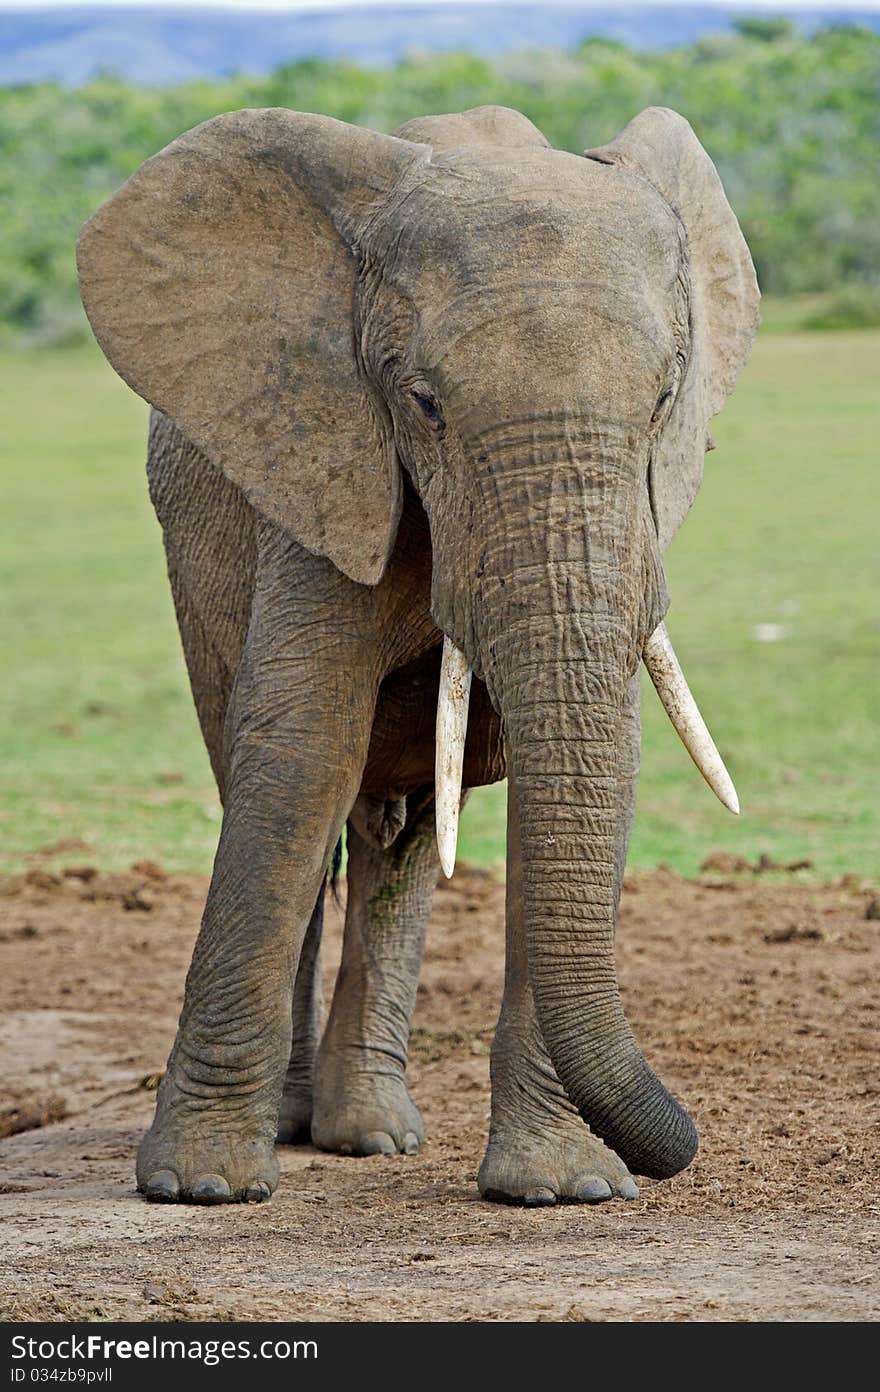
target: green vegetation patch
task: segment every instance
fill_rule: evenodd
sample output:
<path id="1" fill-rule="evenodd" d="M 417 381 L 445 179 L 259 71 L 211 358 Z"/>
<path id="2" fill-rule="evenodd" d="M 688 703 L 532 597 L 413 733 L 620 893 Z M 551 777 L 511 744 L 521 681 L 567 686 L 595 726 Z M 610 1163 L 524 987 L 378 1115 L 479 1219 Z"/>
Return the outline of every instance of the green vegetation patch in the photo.
<path id="1" fill-rule="evenodd" d="M 637 112 L 652 104 L 672 106 L 688 118 L 716 163 L 749 242 L 764 291 L 784 294 L 818 292 L 842 284 L 877 288 L 880 281 L 880 182 L 875 175 L 880 133 L 880 36 L 855 26 L 836 26 L 804 36 L 784 20 L 742 19 L 738 32 L 708 36 L 689 46 L 640 53 L 606 40 L 589 40 L 572 53 L 549 50 L 504 54 L 492 61 L 465 54 L 412 55 L 391 68 L 365 69 L 346 62 L 301 61 L 281 67 L 268 77 L 239 76 L 150 90 L 104 76 L 75 91 L 49 83 L 0 90 L 0 334 L 45 345 L 64 343 L 86 332 L 76 293 L 73 247 L 80 225 L 140 163 L 188 128 L 225 110 L 282 105 L 388 131 L 413 116 L 496 103 L 520 109 L 542 129 L 554 145 L 577 153 L 611 139 Z"/>
<path id="2" fill-rule="evenodd" d="M 174 869 L 209 867 L 219 827 L 219 807 L 188 687 L 165 570 L 160 532 L 148 498 L 144 473 L 147 409 L 115 376 L 95 349 L 3 356 L 0 366 L 4 387 L 0 405 L 0 449 L 5 503 L 0 526 L 0 601 L 8 667 L 0 695 L 0 759 L 4 772 L 0 820 L 0 866 L 19 864 L 27 852 L 59 842 L 74 842 L 59 859 L 122 867 L 152 852 Z"/>

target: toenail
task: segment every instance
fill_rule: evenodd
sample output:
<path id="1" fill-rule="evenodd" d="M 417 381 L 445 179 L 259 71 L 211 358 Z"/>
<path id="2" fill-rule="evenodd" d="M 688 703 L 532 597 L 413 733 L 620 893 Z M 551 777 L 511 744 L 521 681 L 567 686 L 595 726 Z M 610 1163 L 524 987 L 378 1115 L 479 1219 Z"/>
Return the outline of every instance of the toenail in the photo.
<path id="1" fill-rule="evenodd" d="M 260 1181 L 249 1186 L 245 1193 L 245 1201 L 249 1203 L 262 1203 L 270 1198 L 270 1189 L 267 1183 Z"/>
<path id="2" fill-rule="evenodd" d="M 578 1187 L 577 1197 L 581 1202 L 590 1203 L 600 1202 L 612 1198 L 612 1191 L 610 1185 L 603 1178 L 595 1177 L 587 1180 Z"/>
<path id="3" fill-rule="evenodd" d="M 165 1169 L 153 1173 L 144 1187 L 145 1196 L 148 1201 L 155 1202 L 173 1202 L 179 1197 L 179 1180 L 173 1171 Z"/>
<path id="4" fill-rule="evenodd" d="M 557 1197 L 553 1190 L 545 1187 L 541 1187 L 529 1192 L 525 1196 L 524 1201 L 525 1205 L 530 1207 L 551 1206 L 556 1204 Z"/>
<path id="5" fill-rule="evenodd" d="M 418 1153 L 420 1149 L 420 1143 L 416 1133 L 408 1132 L 405 1137 L 404 1144 L 404 1153 L 408 1155 L 414 1155 Z"/>
<path id="6" fill-rule="evenodd" d="M 193 1187 L 191 1194 L 194 1203 L 213 1204 L 227 1202 L 232 1198 L 230 1187 L 222 1176 L 215 1174 L 202 1175 Z"/>
<path id="7" fill-rule="evenodd" d="M 361 1149 L 364 1156 L 380 1154 L 387 1155 L 397 1155 L 397 1148 L 391 1136 L 386 1133 L 375 1132 L 368 1134 L 364 1137 Z"/>
<path id="8" fill-rule="evenodd" d="M 628 1177 L 619 1184 L 618 1191 L 621 1197 L 628 1200 L 640 1198 L 640 1191 L 638 1185 L 631 1177 Z"/>

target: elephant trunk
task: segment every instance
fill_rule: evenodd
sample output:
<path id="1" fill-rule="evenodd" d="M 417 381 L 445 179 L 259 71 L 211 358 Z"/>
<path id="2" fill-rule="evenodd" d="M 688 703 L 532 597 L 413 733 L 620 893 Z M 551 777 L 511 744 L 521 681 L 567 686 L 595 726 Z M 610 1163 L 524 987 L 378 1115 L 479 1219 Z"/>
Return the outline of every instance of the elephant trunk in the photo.
<path id="1" fill-rule="evenodd" d="M 481 633 L 487 680 L 504 721 L 509 775 L 518 815 L 520 866 L 530 976 L 539 1022 L 548 1051 L 567 1094 L 587 1122 L 636 1173 L 663 1179 L 685 1167 L 696 1153 L 697 1137 L 691 1121 L 648 1066 L 625 1019 L 618 988 L 614 956 L 615 919 L 628 825 L 628 782 L 623 729 L 625 707 L 644 641 L 662 616 L 666 592 L 642 504 L 643 488 L 630 450 L 605 448 L 595 457 L 551 463 L 536 489 L 534 469 L 494 471 L 497 490 L 504 493 L 503 477 L 532 479 L 523 531 L 499 567 L 483 576 Z M 572 506 L 574 489 L 580 490 L 580 506 Z"/>
<path id="2" fill-rule="evenodd" d="M 625 1018 L 617 984 L 614 955 L 619 839 L 624 837 L 617 780 L 619 711 L 617 702 L 594 701 L 576 714 L 566 711 L 553 717 L 557 732 L 551 740 L 515 698 L 505 711 L 509 770 L 518 809 L 524 920 L 526 925 L 530 975 L 539 1023 L 549 1054 L 568 1095 L 592 1129 L 610 1145 L 634 1172 L 663 1179 L 688 1165 L 696 1150 L 696 1134 L 688 1117 L 647 1065 Z M 599 672 L 598 681 L 611 680 L 609 674 Z"/>

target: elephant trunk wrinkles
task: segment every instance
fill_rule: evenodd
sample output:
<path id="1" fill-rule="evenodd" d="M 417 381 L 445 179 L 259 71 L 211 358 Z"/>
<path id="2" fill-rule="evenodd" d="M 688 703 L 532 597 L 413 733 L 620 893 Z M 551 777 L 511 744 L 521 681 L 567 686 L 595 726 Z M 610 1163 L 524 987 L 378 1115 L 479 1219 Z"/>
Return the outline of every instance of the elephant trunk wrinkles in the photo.
<path id="1" fill-rule="evenodd" d="M 509 773 L 518 805 L 523 895 L 531 980 L 539 1022 L 549 1054 L 570 1099 L 588 1123 L 636 1173 L 662 1178 L 675 1173 L 692 1160 L 698 1141 L 690 1119 L 649 1068 L 625 1019 L 615 975 L 614 931 L 627 828 L 628 777 L 622 732 L 624 705 L 646 632 L 659 620 L 665 599 L 659 567 L 646 553 L 639 480 L 631 446 L 609 440 L 550 462 L 541 470 L 493 466 L 493 492 L 528 487 L 523 532 L 484 580 L 481 630 L 489 684 L 504 719 Z"/>

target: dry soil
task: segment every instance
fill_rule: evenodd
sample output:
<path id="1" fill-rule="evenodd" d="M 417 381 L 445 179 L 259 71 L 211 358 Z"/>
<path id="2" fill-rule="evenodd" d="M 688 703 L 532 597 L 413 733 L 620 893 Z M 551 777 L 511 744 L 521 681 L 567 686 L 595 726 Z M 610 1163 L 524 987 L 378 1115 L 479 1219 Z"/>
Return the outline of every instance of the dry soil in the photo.
<path id="1" fill-rule="evenodd" d="M 133 1152 L 151 1116 L 155 1083 L 173 1036 L 185 972 L 207 887 L 202 880 L 168 877 L 148 862 L 119 877 L 97 874 L 84 862 L 53 878 L 36 861 L 28 875 L 0 881 L 0 1162 L 0 1315 L 6 1319 L 509 1320 L 871 1320 L 879 1315 L 880 1189 L 876 1140 L 880 1083 L 876 1054 L 880 912 L 875 895 L 851 880 L 824 889 L 742 873 L 687 882 L 665 871 L 627 881 L 617 952 L 627 1010 L 649 1057 L 696 1118 L 703 1142 L 695 1164 L 672 1182 L 644 1185 L 639 1202 L 523 1211 L 480 1202 L 474 1181 L 488 1127 L 488 1047 L 498 1006 L 503 962 L 503 887 L 484 874 L 463 869 L 438 892 L 415 1022 L 410 1070 L 412 1090 L 426 1117 L 428 1140 L 420 1157 L 352 1159 L 287 1147 L 281 1155 L 282 1183 L 271 1204 L 214 1209 L 147 1205 L 133 1189 Z M 338 954 L 341 917 L 330 909 L 327 988 Z"/>

